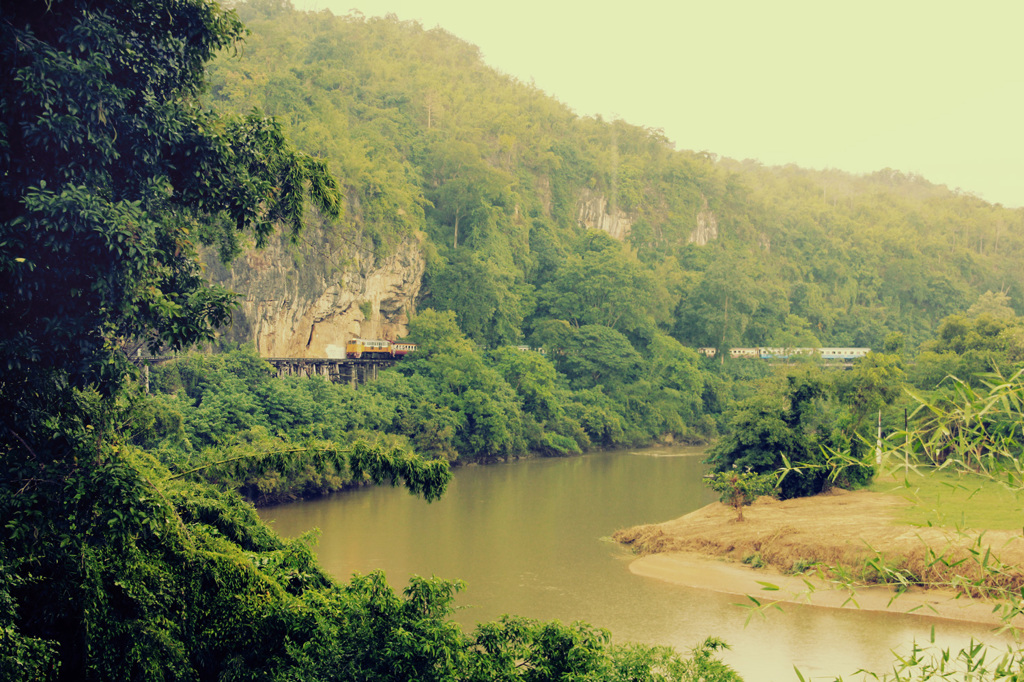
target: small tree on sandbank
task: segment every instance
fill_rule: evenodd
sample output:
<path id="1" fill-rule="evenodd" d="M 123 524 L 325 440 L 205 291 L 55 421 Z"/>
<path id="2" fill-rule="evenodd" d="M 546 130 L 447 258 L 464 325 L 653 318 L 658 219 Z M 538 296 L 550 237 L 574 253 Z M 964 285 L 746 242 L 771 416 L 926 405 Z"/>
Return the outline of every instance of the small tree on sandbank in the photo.
<path id="1" fill-rule="evenodd" d="M 742 507 L 749 505 L 760 496 L 774 493 L 776 486 L 776 474 L 758 474 L 748 469 L 742 472 L 734 469 L 726 471 L 713 473 L 705 477 L 706 484 L 714 491 L 720 493 L 720 501 L 733 507 L 737 514 L 736 521 L 744 521 Z"/>

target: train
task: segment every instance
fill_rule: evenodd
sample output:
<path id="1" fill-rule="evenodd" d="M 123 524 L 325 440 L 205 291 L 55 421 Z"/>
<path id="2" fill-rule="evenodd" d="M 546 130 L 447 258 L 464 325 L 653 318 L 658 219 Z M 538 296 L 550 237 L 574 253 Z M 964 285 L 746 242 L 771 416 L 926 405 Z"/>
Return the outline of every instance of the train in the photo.
<path id="1" fill-rule="evenodd" d="M 738 347 L 728 349 L 729 357 L 740 359 L 787 360 L 802 357 L 812 357 L 828 361 L 838 361 L 849 362 L 863 358 L 872 351 L 869 347 L 830 347 L 810 348 L 804 347 L 794 348 L 772 347 Z M 417 344 L 396 342 L 383 339 L 371 339 L 353 338 L 348 341 L 345 348 L 345 357 L 360 359 L 365 358 L 398 359 L 417 350 Z M 717 354 L 717 349 L 713 347 L 699 347 L 697 353 L 713 359 Z M 519 351 L 531 351 L 546 354 L 544 348 L 532 348 L 528 346 L 516 346 Z"/>
<path id="2" fill-rule="evenodd" d="M 344 357 L 358 359 L 366 358 L 399 359 L 410 353 L 415 352 L 418 344 L 394 342 L 382 339 L 370 339 L 354 338 L 347 341 Z M 542 348 L 533 348 L 523 345 L 515 348 L 523 352 L 531 351 L 546 355 L 546 350 Z M 336 348 L 334 345 L 329 348 Z"/>
<path id="3" fill-rule="evenodd" d="M 371 339 L 353 338 L 347 342 L 345 351 L 346 357 L 358 359 L 367 358 L 380 358 L 399 359 L 410 353 L 414 352 L 417 348 L 417 344 L 393 342 L 381 339 Z"/>
<path id="4" fill-rule="evenodd" d="M 842 361 L 851 361 L 863 358 L 872 351 L 868 347 L 832 347 L 810 348 L 750 347 L 729 348 L 729 358 L 772 360 L 786 360 L 801 357 L 815 357 L 823 360 Z M 707 357 L 716 357 L 717 349 L 713 347 L 702 347 L 697 349 L 698 353 Z"/>

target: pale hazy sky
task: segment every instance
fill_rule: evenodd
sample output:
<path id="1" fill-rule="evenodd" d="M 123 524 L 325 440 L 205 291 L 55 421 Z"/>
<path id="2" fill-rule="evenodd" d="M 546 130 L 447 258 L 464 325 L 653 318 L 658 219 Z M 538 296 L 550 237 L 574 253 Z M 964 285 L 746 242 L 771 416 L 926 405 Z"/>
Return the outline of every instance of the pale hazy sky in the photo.
<path id="1" fill-rule="evenodd" d="M 835 168 L 859 174 L 891 167 L 1012 207 L 1024 207 L 1024 0 L 905 1 L 897 0 L 684 0 L 580 1 L 538 0 L 292 0 L 298 9 L 329 9 L 339 16 L 355 9 L 367 16 L 395 15 L 433 29 L 436 25 L 479 47 L 488 66 L 535 85 L 581 114 L 620 118 L 635 125 L 663 129 L 678 149 L 703 150 L 738 159 L 756 159 L 767 165 L 795 164 L 810 168 Z"/>

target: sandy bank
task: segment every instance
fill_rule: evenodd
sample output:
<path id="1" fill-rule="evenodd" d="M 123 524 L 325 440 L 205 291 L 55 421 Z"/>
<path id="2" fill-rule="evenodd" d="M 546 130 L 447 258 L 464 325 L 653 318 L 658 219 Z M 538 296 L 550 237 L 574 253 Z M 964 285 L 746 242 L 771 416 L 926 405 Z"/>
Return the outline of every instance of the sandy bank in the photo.
<path id="1" fill-rule="evenodd" d="M 933 589 L 984 578 L 992 589 L 1018 589 L 1024 582 L 1024 540 L 1019 532 L 994 531 L 960 534 L 939 528 L 920 528 L 896 523 L 897 514 L 906 501 L 881 493 L 839 491 L 828 495 L 784 501 L 763 498 L 745 510 L 745 522 L 736 522 L 734 511 L 718 502 L 672 521 L 635 527 L 616 532 L 615 539 L 643 555 L 629 566 L 634 573 L 681 585 L 740 595 L 738 602 L 749 602 L 744 595 L 751 595 L 763 602 L 782 601 L 829 607 L 915 613 L 919 615 L 997 625 L 1002 623 L 991 602 L 965 596 L 977 590 Z M 877 581 L 880 573 L 893 577 L 897 571 L 913 582 L 928 585 L 931 589 L 913 586 L 894 599 L 895 591 L 889 587 L 865 585 Z M 838 571 L 812 570 L 798 576 L 791 573 L 811 562 L 840 567 Z M 756 570 L 740 561 L 755 554 L 767 566 Z M 993 576 L 981 568 L 982 562 L 1001 567 Z M 768 592 L 761 583 L 769 583 L 779 588 Z M 853 593 L 848 587 L 851 581 L 860 585 Z M 1013 624 L 1024 627 L 1024 618 L 1018 617 Z"/>
<path id="2" fill-rule="evenodd" d="M 765 605 L 777 602 L 803 604 L 832 608 L 843 608 L 900 613 L 910 613 L 927 617 L 972 622 L 996 627 L 1004 625 L 999 614 L 993 612 L 993 604 L 979 600 L 961 597 L 950 591 L 913 588 L 897 596 L 891 588 L 880 586 L 864 586 L 851 590 L 811 575 L 800 576 L 784 575 L 770 569 L 753 569 L 745 565 L 683 552 L 642 556 L 629 565 L 634 574 L 688 587 L 738 595 L 737 603 L 750 605 L 749 594 Z M 775 586 L 777 590 L 765 590 L 765 582 Z M 1024 620 L 1018 618 L 1013 623 L 1024 628 Z"/>

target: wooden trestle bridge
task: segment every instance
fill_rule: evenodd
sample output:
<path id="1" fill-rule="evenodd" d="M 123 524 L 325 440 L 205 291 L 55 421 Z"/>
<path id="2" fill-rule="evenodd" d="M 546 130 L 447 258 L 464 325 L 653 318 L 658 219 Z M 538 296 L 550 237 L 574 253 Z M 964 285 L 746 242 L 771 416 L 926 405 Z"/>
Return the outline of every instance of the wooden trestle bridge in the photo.
<path id="1" fill-rule="evenodd" d="M 320 376 L 337 383 L 347 383 L 353 387 L 377 379 L 379 370 L 393 366 L 397 362 L 397 358 L 263 358 L 276 369 L 278 377 L 291 376 L 301 376 L 305 377 Z M 149 391 L 149 366 L 174 360 L 175 356 L 139 357 L 136 361 L 142 368 L 145 391 Z"/>
<path id="2" fill-rule="evenodd" d="M 335 383 L 347 383 L 352 386 L 376 380 L 379 370 L 393 366 L 397 360 L 393 358 L 365 358 L 359 359 L 347 358 L 265 358 L 265 360 L 275 367 L 279 377 L 290 376 L 321 376 Z"/>

